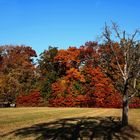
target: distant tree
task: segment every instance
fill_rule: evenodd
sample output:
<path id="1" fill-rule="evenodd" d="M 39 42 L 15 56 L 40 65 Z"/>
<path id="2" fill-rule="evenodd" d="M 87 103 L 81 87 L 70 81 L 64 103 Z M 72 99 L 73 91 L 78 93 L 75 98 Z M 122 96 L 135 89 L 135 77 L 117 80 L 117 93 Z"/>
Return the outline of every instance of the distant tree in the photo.
<path id="1" fill-rule="evenodd" d="M 50 105 L 55 106 L 62 106 L 69 107 L 80 106 L 81 102 L 77 102 L 77 97 L 79 97 L 79 95 L 83 95 L 84 96 L 80 96 L 83 98 L 83 102 L 84 100 L 85 97 L 86 98 L 84 91 L 84 88 L 83 83 L 85 82 L 84 77 L 77 69 L 73 68 L 72 67 L 69 71 L 68 69 L 66 76 L 64 76 L 56 81 L 56 82 L 52 84 L 52 93 L 50 97 L 51 97 L 49 101 L 50 103 Z M 84 102 L 82 103 L 84 104 Z"/>
<path id="2" fill-rule="evenodd" d="M 138 80 L 140 76 L 140 47 L 139 40 L 136 39 L 139 35 L 139 31 L 137 30 L 132 34 L 127 36 L 126 31 L 121 32 L 117 24 L 113 23 L 112 24 L 112 30 L 109 26 L 105 25 L 103 35 L 105 43 L 106 44 L 102 45 L 100 50 L 101 56 L 100 60 L 101 62 L 101 66 L 106 74 L 111 77 L 111 78 L 114 82 L 116 86 L 121 92 L 123 96 L 122 119 L 122 125 L 124 126 L 128 125 L 128 115 L 129 103 L 131 99 L 132 98 L 136 95 L 138 94 L 138 87 L 137 89 Z"/>
<path id="3" fill-rule="evenodd" d="M 80 63 L 79 54 L 80 56 L 80 49 L 78 49 L 75 47 L 69 47 L 68 49 L 64 50 L 59 50 L 57 56 L 55 57 L 55 61 L 58 62 L 60 67 L 65 68 L 65 71 L 62 72 L 64 72 L 63 75 L 67 73 L 65 72 L 71 68 L 78 68 Z"/>
<path id="4" fill-rule="evenodd" d="M 42 53 L 40 55 L 40 59 L 38 61 L 38 67 L 37 67 L 39 75 L 39 83 L 38 81 L 40 92 L 41 90 L 41 93 L 45 100 L 49 100 L 48 99 L 50 95 L 52 90 L 51 89 L 52 82 L 53 84 L 58 78 L 60 73 L 59 72 L 60 70 L 57 62 L 54 61 L 54 59 L 56 56 L 58 52 L 58 51 L 57 47 L 52 47 L 50 46 L 48 50 L 46 50 Z"/>
<path id="5" fill-rule="evenodd" d="M 52 106 L 63 106 L 68 107 L 72 106 L 89 107 L 120 107 L 120 102 L 121 96 L 118 96 L 118 93 L 111 81 L 101 70 L 98 65 L 99 61 L 98 47 L 97 43 L 93 42 L 88 42 L 84 44 L 86 45 L 79 48 L 73 47 L 70 47 L 66 50 L 59 50 L 54 60 L 61 66 L 64 66 L 66 71 L 53 83 L 52 82 L 51 90 L 51 94 L 49 98 L 49 104 Z"/>
<path id="6" fill-rule="evenodd" d="M 36 53 L 31 47 L 27 46 L 1 46 L 0 49 L 0 82 L 1 86 L 0 91 L 1 100 L 8 102 L 14 102 L 17 95 L 21 93 L 27 93 L 32 89 L 35 82 L 35 74 L 36 76 L 35 70 L 35 66 L 33 61 L 33 57 L 36 57 Z"/>

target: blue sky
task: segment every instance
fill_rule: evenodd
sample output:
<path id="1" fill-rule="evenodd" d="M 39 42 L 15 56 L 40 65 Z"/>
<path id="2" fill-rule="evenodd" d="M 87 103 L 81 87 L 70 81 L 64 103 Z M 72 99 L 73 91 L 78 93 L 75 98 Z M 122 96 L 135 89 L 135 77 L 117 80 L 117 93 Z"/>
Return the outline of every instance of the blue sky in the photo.
<path id="1" fill-rule="evenodd" d="M 110 23 L 111 20 L 116 22 L 124 29 L 128 30 L 130 32 L 140 27 L 140 0 L 0 0 L 0 45 L 9 44 L 18 45 L 22 44 L 31 46 L 32 48 L 36 50 L 39 55 L 43 50 L 48 48 L 49 45 L 58 47 L 64 49 L 70 46 L 76 46 L 78 47 L 83 44 L 87 41 L 92 41 L 96 40 L 97 36 L 100 35 L 105 22 Z"/>

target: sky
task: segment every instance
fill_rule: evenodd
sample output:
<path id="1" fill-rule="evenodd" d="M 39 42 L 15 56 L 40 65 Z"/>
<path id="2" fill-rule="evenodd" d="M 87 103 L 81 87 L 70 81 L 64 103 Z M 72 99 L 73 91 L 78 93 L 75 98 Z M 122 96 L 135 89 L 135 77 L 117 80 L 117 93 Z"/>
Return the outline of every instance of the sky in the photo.
<path id="1" fill-rule="evenodd" d="M 36 50 L 37 54 L 39 54 L 45 50 L 47 50 L 49 46 L 54 46 L 60 49 L 65 49 L 70 46 L 74 46 L 78 47 L 82 45 L 87 41 L 96 41 L 97 37 L 101 35 L 105 22 L 109 24 L 113 21 L 118 23 L 121 28 L 126 30 L 130 32 L 134 31 L 136 28 L 140 28 L 140 0 L 0 0 L 0 45 L 6 45 L 4 44 L 15 45 L 26 45 L 31 47 Z"/>

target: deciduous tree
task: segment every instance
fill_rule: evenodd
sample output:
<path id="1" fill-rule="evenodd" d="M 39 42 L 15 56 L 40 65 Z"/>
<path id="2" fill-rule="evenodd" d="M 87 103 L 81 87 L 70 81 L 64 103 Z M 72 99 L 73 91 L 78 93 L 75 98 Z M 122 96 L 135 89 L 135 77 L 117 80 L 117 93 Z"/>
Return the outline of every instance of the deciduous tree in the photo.
<path id="1" fill-rule="evenodd" d="M 32 89 L 35 82 L 35 77 L 36 73 L 35 72 L 35 68 L 33 60 L 33 57 L 36 57 L 36 53 L 31 47 L 27 46 L 1 46 L 0 49 L 0 82 L 1 80 L 0 85 L 1 83 L 0 93 L 3 98 L 1 99 L 4 101 L 10 102 L 14 102 L 17 95 L 24 92 L 25 93 L 27 93 Z"/>
<path id="2" fill-rule="evenodd" d="M 124 126 L 128 125 L 128 115 L 129 103 L 132 97 L 134 97 L 138 92 L 137 88 L 138 79 L 140 76 L 140 46 L 138 42 L 137 38 L 139 35 L 139 31 L 137 30 L 133 33 L 131 35 L 127 35 L 126 32 L 127 31 L 120 32 L 120 30 L 117 25 L 118 24 L 112 23 L 112 30 L 109 26 L 105 25 L 103 36 L 105 40 L 104 48 L 103 46 L 102 49 L 104 49 L 104 53 L 102 53 L 101 62 L 104 66 L 102 64 L 102 68 L 104 68 L 104 72 L 112 77 L 112 79 L 116 79 L 117 87 L 118 88 L 119 88 L 123 95 L 123 100 L 122 119 L 122 125 Z M 110 53 L 106 52 L 109 51 L 110 51 Z"/>

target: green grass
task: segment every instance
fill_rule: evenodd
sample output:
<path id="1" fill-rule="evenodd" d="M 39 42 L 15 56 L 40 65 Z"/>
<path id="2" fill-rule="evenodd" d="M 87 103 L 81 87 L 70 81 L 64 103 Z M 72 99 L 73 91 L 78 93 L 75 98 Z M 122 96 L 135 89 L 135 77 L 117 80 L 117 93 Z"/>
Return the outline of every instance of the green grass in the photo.
<path id="1" fill-rule="evenodd" d="M 121 109 L 104 109 L 96 108 L 98 109 L 88 108 L 58 108 L 36 107 L 33 108 L 4 108 L 0 109 L 0 128 L 1 140 L 18 140 L 22 139 L 31 140 L 53 140 L 51 139 L 60 140 L 74 140 L 82 138 L 87 140 L 92 138 L 97 139 L 117 139 L 121 140 L 126 139 L 126 140 L 133 139 L 140 140 L 140 109 L 130 109 L 129 114 L 129 119 L 130 125 L 125 128 L 121 128 L 120 123 Z"/>

